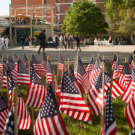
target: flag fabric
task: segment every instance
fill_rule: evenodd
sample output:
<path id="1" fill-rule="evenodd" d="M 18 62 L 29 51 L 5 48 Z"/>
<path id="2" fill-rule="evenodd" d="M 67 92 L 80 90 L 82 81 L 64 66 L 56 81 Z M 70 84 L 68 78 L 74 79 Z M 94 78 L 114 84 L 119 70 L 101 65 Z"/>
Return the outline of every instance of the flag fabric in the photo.
<path id="1" fill-rule="evenodd" d="M 130 54 L 130 55 L 127 62 L 129 66 L 130 70 L 131 68 L 131 66 L 133 58 L 132 54 Z"/>
<path id="2" fill-rule="evenodd" d="M 2 80 L 2 66 L 3 68 L 2 63 L 2 56 L 0 54 L 0 83 Z"/>
<path id="3" fill-rule="evenodd" d="M 83 88 L 85 92 L 85 94 L 87 94 L 89 90 L 90 86 L 89 83 L 88 76 L 84 68 L 83 64 L 79 58 L 78 63 L 78 70 L 76 65 L 74 72 L 75 76 L 77 76 L 77 81 Z"/>
<path id="4" fill-rule="evenodd" d="M 21 129 L 29 129 L 31 125 L 31 119 L 28 111 L 24 103 L 23 99 L 22 99 L 20 94 L 17 88 L 17 100 L 18 104 L 17 106 L 18 120 L 18 128 Z M 16 86 L 13 79 L 12 80 L 12 76 L 9 70 L 7 70 L 8 84 L 9 99 L 9 105 L 11 108 L 12 102 L 12 96 L 13 88 L 16 87 Z"/>
<path id="5" fill-rule="evenodd" d="M 95 63 L 94 68 L 92 70 L 91 75 L 89 79 L 89 83 L 91 87 L 94 82 L 96 78 L 96 77 L 98 74 L 101 68 L 102 60 L 99 56 L 99 60 L 98 57 Z"/>
<path id="6" fill-rule="evenodd" d="M 48 84 L 52 82 L 52 79 L 53 69 L 50 61 L 48 61 L 48 65 L 47 78 L 47 82 Z"/>
<path id="7" fill-rule="evenodd" d="M 16 85 L 17 83 L 17 65 L 16 65 L 9 59 L 7 60 L 8 68 L 10 71 L 12 75 L 13 79 Z"/>
<path id="8" fill-rule="evenodd" d="M 57 75 L 55 75 L 55 92 L 56 94 L 56 90 L 58 89 L 57 79 Z"/>
<path id="9" fill-rule="evenodd" d="M 13 63 L 13 61 L 12 57 L 8 56 L 8 60 L 9 58 Z"/>
<path id="10" fill-rule="evenodd" d="M 120 73 L 124 67 L 121 62 L 119 58 L 118 60 L 118 63 L 115 64 L 115 68 L 113 72 L 113 79 L 117 79 L 118 78 Z M 117 65 L 118 65 L 118 66 L 117 67 Z"/>
<path id="11" fill-rule="evenodd" d="M 3 134 L 4 128 L 6 124 L 6 120 L 8 116 L 8 107 L 5 101 L 4 100 L 4 99 L 0 93 L 0 134 Z"/>
<path id="12" fill-rule="evenodd" d="M 129 135 L 135 135 L 135 126 L 130 133 Z"/>
<path id="13" fill-rule="evenodd" d="M 22 62 L 26 68 L 27 58 L 25 54 L 25 52 L 23 58 Z"/>
<path id="14" fill-rule="evenodd" d="M 30 79 L 29 74 L 27 70 L 21 61 L 18 61 L 18 68 L 17 79 L 17 83 L 22 84 L 29 84 L 30 83 Z"/>
<path id="15" fill-rule="evenodd" d="M 13 108 L 11 108 L 11 110 L 9 112 L 8 117 L 6 121 L 6 124 L 4 128 L 4 135 L 14 135 L 15 134 L 14 131 L 14 117 Z"/>
<path id="16" fill-rule="evenodd" d="M 41 64 L 45 69 L 46 71 L 47 69 L 47 58 L 45 53 L 43 53 L 43 59 L 41 63 Z"/>
<path id="17" fill-rule="evenodd" d="M 104 125 L 103 132 L 102 130 L 103 135 L 118 135 L 116 125 L 115 117 L 113 109 L 113 107 L 111 99 L 111 93 L 110 88 L 109 88 L 106 93 L 106 98 L 107 96 L 105 106 L 105 112 Z"/>
<path id="18" fill-rule="evenodd" d="M 61 96 L 58 101 L 60 110 L 67 115 L 68 115 L 76 119 L 84 121 L 89 121 L 92 115 L 92 114 L 79 93 L 76 89 L 71 80 L 68 76 L 68 73 L 66 72 L 65 71 L 62 79 L 62 83 Z"/>
<path id="19" fill-rule="evenodd" d="M 135 126 L 135 116 L 134 118 L 135 110 L 135 94 L 132 99 L 130 101 L 125 111 L 127 120 L 128 120 L 129 125 L 131 129 L 132 130 Z"/>
<path id="20" fill-rule="evenodd" d="M 29 85 L 27 94 L 24 101 L 25 103 L 25 105 L 38 108 L 41 108 L 43 102 L 45 98 L 46 92 L 46 90 L 40 79 L 38 77 L 34 69 L 34 67 L 31 62 L 30 69 L 30 83 Z"/>
<path id="21" fill-rule="evenodd" d="M 121 99 L 127 103 L 129 103 L 133 96 L 134 96 L 135 92 L 135 70 L 133 66 L 130 68 L 132 69 L 131 72 L 131 79 L 128 86 L 125 91 L 126 92 L 122 95 Z"/>
<path id="22" fill-rule="evenodd" d="M 74 75 L 74 73 L 70 65 L 70 72 L 69 70 L 70 76 L 70 78 L 77 91 L 78 91 L 81 96 L 82 97 L 83 97 L 83 93 L 81 88 L 80 87 L 80 86 L 77 81 L 77 80 Z M 62 81 L 61 81 L 58 88 L 56 92 L 57 96 L 60 96 L 61 93 Z M 67 73 L 68 73 L 68 70 L 64 71 Z"/>
<path id="23" fill-rule="evenodd" d="M 33 135 L 68 135 L 67 131 L 66 129 L 62 118 L 58 107 L 57 104 L 57 100 L 56 102 L 55 96 L 52 89 L 52 84 L 50 84 L 49 88 L 48 88 L 46 96 L 43 104 L 41 109 L 39 113 L 35 124 L 33 128 Z"/>
<path id="24" fill-rule="evenodd" d="M 122 71 L 122 72 L 119 73 L 119 83 L 125 90 L 125 88 L 123 87 L 128 86 L 129 83 L 131 79 L 131 72 L 127 62 L 126 62 L 124 67 Z"/>
<path id="25" fill-rule="evenodd" d="M 7 80 L 5 68 L 5 64 L 3 62 L 3 77 L 2 84 L 2 88 L 7 88 Z"/>
<path id="26" fill-rule="evenodd" d="M 114 55 L 114 59 L 111 66 L 112 71 L 114 71 L 116 63 L 117 63 L 117 57 L 115 53 Z"/>
<path id="27" fill-rule="evenodd" d="M 65 72 L 67 68 L 66 67 L 64 63 L 64 61 L 62 55 L 60 53 L 60 56 L 58 66 L 58 75 L 61 79 L 62 77 L 62 68 L 64 64 L 64 70 Z"/>
<path id="28" fill-rule="evenodd" d="M 46 70 L 45 69 L 39 62 L 35 57 L 36 56 L 32 55 L 32 61 L 34 68 L 37 73 L 41 75 L 46 76 Z"/>
<path id="29" fill-rule="evenodd" d="M 93 67 L 94 69 L 94 63 L 93 65 L 94 62 L 93 57 L 92 57 L 86 69 L 86 71 L 88 75 L 89 79 L 91 74 Z"/>

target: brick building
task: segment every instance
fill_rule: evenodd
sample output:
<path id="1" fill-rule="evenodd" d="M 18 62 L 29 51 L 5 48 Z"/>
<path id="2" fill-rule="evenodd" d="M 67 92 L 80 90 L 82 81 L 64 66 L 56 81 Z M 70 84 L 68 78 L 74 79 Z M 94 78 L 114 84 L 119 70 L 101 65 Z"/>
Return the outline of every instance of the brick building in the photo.
<path id="1" fill-rule="evenodd" d="M 54 18 L 54 22 L 59 28 L 63 23 L 63 21 L 66 15 L 66 9 L 67 11 L 69 7 L 72 6 L 72 3 L 78 1 L 76 0 L 11 0 L 11 4 L 51 4 L 53 7 Z M 87 1 L 91 1 L 99 6 L 103 14 L 105 14 L 105 10 L 103 2 L 100 1 L 102 0 L 89 0 Z M 43 13 L 38 13 L 37 15 L 45 19 L 50 22 L 51 20 L 51 13 L 45 13 L 41 8 L 42 12 Z"/>

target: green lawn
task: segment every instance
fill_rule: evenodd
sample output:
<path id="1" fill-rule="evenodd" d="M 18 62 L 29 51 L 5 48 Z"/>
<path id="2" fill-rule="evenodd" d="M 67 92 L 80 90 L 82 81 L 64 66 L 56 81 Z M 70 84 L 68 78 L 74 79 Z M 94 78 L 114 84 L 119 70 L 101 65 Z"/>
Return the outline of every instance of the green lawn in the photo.
<path id="1" fill-rule="evenodd" d="M 70 117 L 69 135 L 99 135 L 100 133 L 100 116 L 96 117 L 93 114 L 91 119 L 93 124 L 92 126 L 90 125 L 86 122 L 80 121 Z M 124 117 L 124 102 L 119 98 L 117 98 L 117 101 L 113 100 L 113 104 L 114 112 L 116 120 L 116 122 L 118 133 L 120 135 L 128 135 L 130 132 L 131 131 L 128 123 L 126 117 Z M 23 99 L 25 99 L 25 96 L 27 92 L 27 86 L 21 85 L 19 88 L 20 93 Z M 31 128 L 28 130 L 19 130 L 19 135 L 31 135 L 32 133 L 32 125 Z M 68 116 L 62 113 L 62 117 L 64 121 L 65 125 L 68 131 Z M 35 122 L 38 115 L 39 109 L 34 108 L 34 120 Z M 7 103 L 7 93 L 6 89 L 4 89 L 3 94 L 5 100 Z M 108 68 L 110 72 L 110 74 L 112 74 L 111 67 L 111 63 L 107 63 Z M 86 97 L 87 99 L 87 95 L 84 95 L 84 99 L 87 104 Z M 31 116 L 31 108 L 29 107 L 27 107 L 29 111 L 29 112 Z M 57 66 L 52 66 L 55 68 L 55 72 L 57 70 Z M 43 81 L 45 85 L 45 77 Z M 56 98 L 57 99 L 58 99 L 57 95 Z M 87 66 L 87 64 L 84 65 Z"/>

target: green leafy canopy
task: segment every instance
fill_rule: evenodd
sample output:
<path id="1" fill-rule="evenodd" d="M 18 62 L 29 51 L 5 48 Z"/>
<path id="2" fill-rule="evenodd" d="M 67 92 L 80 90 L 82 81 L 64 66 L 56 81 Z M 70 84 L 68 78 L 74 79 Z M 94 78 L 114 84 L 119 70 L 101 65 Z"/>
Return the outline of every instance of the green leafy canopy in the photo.
<path id="1" fill-rule="evenodd" d="M 104 15 L 101 12 L 100 8 L 95 4 L 86 0 L 81 0 L 83 1 L 73 2 L 72 7 L 71 7 L 66 11 L 67 15 L 64 20 L 64 22 L 62 26 L 62 30 L 70 34 L 80 34 L 80 36 L 84 36 L 94 34 L 94 35 L 99 34 L 105 34 L 107 33 L 106 28 L 108 28 L 108 24 L 105 21 Z"/>

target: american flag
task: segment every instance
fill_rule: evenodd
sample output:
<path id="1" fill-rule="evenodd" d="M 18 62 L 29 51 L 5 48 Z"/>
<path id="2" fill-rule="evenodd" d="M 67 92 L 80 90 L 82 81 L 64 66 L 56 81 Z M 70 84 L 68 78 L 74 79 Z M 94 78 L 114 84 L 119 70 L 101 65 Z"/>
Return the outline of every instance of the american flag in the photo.
<path id="1" fill-rule="evenodd" d="M 26 68 L 27 58 L 25 54 L 24 52 L 23 61 L 22 62 L 25 66 Z"/>
<path id="2" fill-rule="evenodd" d="M 7 80 L 5 68 L 5 64 L 3 62 L 3 75 L 2 88 L 7 88 Z"/>
<path id="3" fill-rule="evenodd" d="M 8 117 L 6 121 L 6 124 L 4 128 L 4 135 L 14 135 L 14 117 L 13 108 L 11 108 L 11 110 L 9 112 Z"/>
<path id="4" fill-rule="evenodd" d="M 3 68 L 2 63 L 2 56 L 0 54 L 0 82 L 2 82 L 2 66 Z"/>
<path id="5" fill-rule="evenodd" d="M 27 94 L 25 100 L 24 99 L 25 105 L 38 108 L 41 108 L 43 102 L 45 98 L 46 92 L 44 85 L 42 83 L 38 77 L 34 69 L 34 66 L 32 64 L 31 62 L 30 69 L 30 83 L 29 85 Z"/>
<path id="6" fill-rule="evenodd" d="M 126 62 L 124 67 L 122 71 L 122 72 L 119 73 L 119 83 L 125 90 L 125 88 L 123 87 L 128 86 L 129 83 L 131 79 L 131 72 L 127 62 Z"/>
<path id="7" fill-rule="evenodd" d="M 43 59 L 41 63 L 42 65 L 45 69 L 46 71 L 47 69 L 47 58 L 45 53 L 43 53 Z"/>
<path id="8" fill-rule="evenodd" d="M 67 131 L 66 129 L 62 118 L 58 107 L 57 104 L 57 100 L 56 102 L 55 96 L 52 89 L 52 85 L 50 84 L 49 88 L 48 88 L 46 96 L 44 102 L 38 115 L 38 117 L 35 124 L 33 128 L 33 135 L 68 135 Z"/>
<path id="9" fill-rule="evenodd" d="M 9 58 L 13 63 L 13 61 L 12 57 L 8 56 L 8 60 Z"/>
<path id="10" fill-rule="evenodd" d="M 134 96 L 135 92 L 135 71 L 134 67 L 131 67 L 132 71 L 131 72 L 131 79 L 127 88 L 126 88 L 125 92 L 122 96 L 121 99 L 127 103 L 129 103 L 133 96 Z"/>
<path id="11" fill-rule="evenodd" d="M 134 118 L 135 110 L 135 94 L 130 101 L 125 111 L 127 120 L 128 120 L 129 125 L 131 129 L 132 130 L 135 126 L 135 116 Z"/>
<path id="12" fill-rule="evenodd" d="M 135 135 L 135 126 L 130 133 L 129 135 Z"/>
<path id="13" fill-rule="evenodd" d="M 7 116 L 8 118 L 8 107 L 5 101 L 4 100 L 4 99 L 0 93 L 0 134 L 2 134 L 4 130 L 4 125 L 5 127 Z"/>
<path id="14" fill-rule="evenodd" d="M 104 123 L 104 127 L 102 133 L 102 135 L 117 135 L 118 134 L 117 131 L 115 117 L 113 109 L 113 107 L 111 99 L 111 93 L 110 88 L 109 88 L 106 93 L 106 98 L 107 96 L 105 106 L 105 114 Z"/>
<path id="15" fill-rule="evenodd" d="M 94 69 L 94 63 L 93 65 L 94 61 L 93 63 L 94 59 L 93 61 L 93 57 L 92 57 L 86 69 L 86 71 L 88 75 L 89 79 L 91 74 L 93 67 Z"/>
<path id="16" fill-rule="evenodd" d="M 82 64 L 85 70 L 86 70 L 85 66 L 82 61 L 79 55 L 79 60 L 81 64 L 81 66 Z"/>
<path id="17" fill-rule="evenodd" d="M 83 88 L 85 92 L 85 94 L 87 94 L 89 90 L 90 86 L 89 83 L 88 76 L 81 61 L 80 60 L 79 58 L 78 63 L 78 69 L 77 71 L 77 66 L 75 67 L 74 72 L 75 76 L 77 76 L 77 81 Z"/>
<path id="18" fill-rule="evenodd" d="M 29 74 L 27 70 L 21 61 L 18 61 L 18 68 L 17 79 L 17 83 L 22 84 L 29 84 L 30 83 L 30 79 Z"/>
<path id="19" fill-rule="evenodd" d="M 61 96 L 59 99 L 58 104 L 59 102 L 59 107 L 62 112 L 76 119 L 82 120 L 85 121 L 89 121 L 92 115 L 92 114 L 79 93 L 76 89 L 71 80 L 68 76 L 68 73 L 66 72 L 65 71 L 62 79 L 62 83 Z"/>
<path id="20" fill-rule="evenodd" d="M 131 68 L 131 66 L 133 58 L 132 54 L 130 54 L 130 55 L 127 62 L 129 65 L 130 70 Z"/>
<path id="21" fill-rule="evenodd" d="M 55 93 L 58 88 L 57 77 L 57 76 L 56 74 L 55 77 Z"/>
<path id="22" fill-rule="evenodd" d="M 60 55 L 58 67 L 58 75 L 61 79 L 62 77 L 62 68 L 64 64 L 64 70 L 65 72 L 67 68 L 66 67 L 64 63 L 64 61 L 62 55 Z"/>
<path id="23" fill-rule="evenodd" d="M 112 71 L 114 71 L 116 63 L 117 63 L 117 57 L 115 53 L 114 55 L 114 59 L 111 66 Z"/>
<path id="24" fill-rule="evenodd" d="M 48 61 L 48 65 L 47 78 L 47 82 L 48 84 L 52 82 L 52 79 L 53 69 L 50 61 Z"/>
<path id="25" fill-rule="evenodd" d="M 81 88 L 80 87 L 80 86 L 77 81 L 77 80 L 74 75 L 74 73 L 70 65 L 70 72 L 69 70 L 70 74 L 70 78 L 73 84 L 81 96 L 82 97 L 83 97 L 83 93 Z M 61 93 L 62 81 L 61 81 L 58 88 L 56 92 L 56 93 L 59 97 Z M 64 71 L 67 73 L 68 73 L 68 70 Z"/>
<path id="26" fill-rule="evenodd" d="M 45 69 L 39 62 L 35 57 L 36 56 L 32 55 L 32 61 L 35 71 L 41 75 L 46 76 L 46 70 Z"/>
<path id="27" fill-rule="evenodd" d="M 116 63 L 114 71 L 113 71 L 113 79 L 117 79 L 119 77 L 119 74 L 122 70 L 124 68 L 123 64 L 121 63 L 120 59 L 118 59 L 118 63 Z M 117 66 L 118 65 L 118 67 Z M 117 69 L 118 68 L 118 69 Z"/>
<path id="28" fill-rule="evenodd" d="M 17 108 L 18 116 L 18 128 L 21 129 L 29 129 L 31 125 L 31 120 L 30 115 L 24 103 L 23 99 L 22 99 L 20 94 L 17 88 L 17 100 L 18 104 Z M 8 84 L 9 99 L 10 106 L 11 106 L 12 96 L 12 92 L 14 87 L 16 87 L 16 86 L 12 78 L 12 76 L 9 70 L 7 70 Z"/>
<path id="29" fill-rule="evenodd" d="M 94 82 L 96 78 L 96 77 L 98 74 L 101 68 L 102 60 L 99 56 L 99 60 L 98 57 L 95 63 L 94 68 L 92 70 L 91 75 L 89 79 L 89 83 L 91 87 Z"/>
<path id="30" fill-rule="evenodd" d="M 12 75 L 13 79 L 16 85 L 17 83 L 17 65 L 15 65 L 9 58 L 7 61 L 8 67 Z"/>

